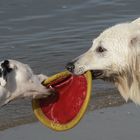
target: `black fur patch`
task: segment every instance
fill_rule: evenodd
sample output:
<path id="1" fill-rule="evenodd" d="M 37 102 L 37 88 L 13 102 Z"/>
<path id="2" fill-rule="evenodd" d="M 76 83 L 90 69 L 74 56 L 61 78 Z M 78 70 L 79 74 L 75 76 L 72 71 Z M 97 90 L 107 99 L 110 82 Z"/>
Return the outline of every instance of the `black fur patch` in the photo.
<path id="1" fill-rule="evenodd" d="M 2 78 L 6 77 L 6 75 L 12 71 L 12 68 L 10 68 L 9 63 L 9 61 L 8 60 L 4 60 L 4 61 L 1 65 L 0 73 L 0 77 L 4 77 Z"/>
<path id="2" fill-rule="evenodd" d="M 1 64 L 1 66 L 3 70 L 4 71 L 8 72 L 8 73 L 12 71 L 12 70 L 9 66 L 9 62 L 10 61 L 6 60 Z"/>

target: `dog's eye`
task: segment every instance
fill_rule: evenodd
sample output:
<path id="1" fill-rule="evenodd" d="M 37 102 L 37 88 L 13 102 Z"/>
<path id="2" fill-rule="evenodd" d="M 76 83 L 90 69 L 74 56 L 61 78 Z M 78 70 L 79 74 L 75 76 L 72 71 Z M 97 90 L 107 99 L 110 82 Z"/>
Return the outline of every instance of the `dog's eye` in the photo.
<path id="1" fill-rule="evenodd" d="M 100 53 L 107 51 L 106 50 L 106 49 L 101 46 L 100 46 L 95 50 Z"/>

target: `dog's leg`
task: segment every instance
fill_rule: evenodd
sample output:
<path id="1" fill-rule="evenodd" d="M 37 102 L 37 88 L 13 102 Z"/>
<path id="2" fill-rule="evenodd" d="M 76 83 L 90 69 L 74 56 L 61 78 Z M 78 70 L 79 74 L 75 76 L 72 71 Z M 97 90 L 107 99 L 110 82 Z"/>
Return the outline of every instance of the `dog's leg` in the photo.
<path id="1" fill-rule="evenodd" d="M 27 83 L 26 83 L 23 85 L 21 86 L 25 88 L 20 88 L 17 92 L 17 94 L 20 93 L 19 97 L 20 96 L 22 95 L 22 97 L 29 97 L 33 98 L 42 97 L 46 97 L 52 93 L 52 90 L 51 89 L 47 89 L 46 87 L 41 84 L 41 82 L 38 82 L 34 81 L 36 82 L 31 81 Z"/>

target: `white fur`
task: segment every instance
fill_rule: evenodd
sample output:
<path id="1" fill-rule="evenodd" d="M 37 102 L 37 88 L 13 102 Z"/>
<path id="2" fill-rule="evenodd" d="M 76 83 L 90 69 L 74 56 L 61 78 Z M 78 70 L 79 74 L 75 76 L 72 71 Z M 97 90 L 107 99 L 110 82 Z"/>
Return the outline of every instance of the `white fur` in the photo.
<path id="1" fill-rule="evenodd" d="M 107 29 L 103 32 L 96 38 L 93 41 L 92 47 L 85 53 L 79 57 L 75 60 L 75 66 L 74 73 L 78 75 L 83 73 L 88 70 L 103 70 L 104 72 L 104 77 L 101 78 L 107 80 L 108 80 L 113 82 L 117 87 L 121 94 L 127 102 L 128 98 L 129 99 L 133 100 L 135 103 L 140 104 L 140 18 L 139 18 L 135 20 L 136 21 L 126 23 L 118 24 L 114 26 Z M 96 49 L 100 46 L 101 46 L 106 49 L 106 51 L 102 53 L 98 53 Z"/>
<path id="2" fill-rule="evenodd" d="M 40 74 L 42 75 L 35 75 L 29 66 L 20 62 L 13 60 L 9 60 L 10 63 L 9 64 L 10 68 L 14 69 L 9 73 L 6 75 L 7 79 L 7 81 L 5 81 L 1 76 L 0 81 L 0 106 L 4 105 L 13 100 L 19 98 L 23 98 L 27 97 L 34 98 L 38 98 L 42 97 L 47 96 L 50 94 L 48 89 L 47 89 L 40 83 L 44 80 L 47 79 L 47 76 Z"/>

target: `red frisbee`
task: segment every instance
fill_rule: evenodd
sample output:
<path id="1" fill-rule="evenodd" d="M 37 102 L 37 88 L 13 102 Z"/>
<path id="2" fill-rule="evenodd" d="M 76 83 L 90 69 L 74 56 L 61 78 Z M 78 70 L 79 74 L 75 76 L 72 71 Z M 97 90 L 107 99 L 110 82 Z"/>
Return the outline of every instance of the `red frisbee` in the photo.
<path id="1" fill-rule="evenodd" d="M 43 82 L 43 85 L 47 87 L 52 87 L 55 91 L 57 93 L 51 95 L 46 98 L 40 99 L 35 99 L 32 101 L 32 105 L 34 113 L 39 120 L 45 125 L 52 129 L 59 131 L 63 131 L 71 128 L 75 126 L 80 120 L 84 114 L 86 110 L 89 100 L 91 92 L 91 87 L 92 83 L 91 72 L 89 71 L 82 75 L 78 76 L 73 75 L 71 74 L 67 71 L 65 71 L 52 76 Z"/>

